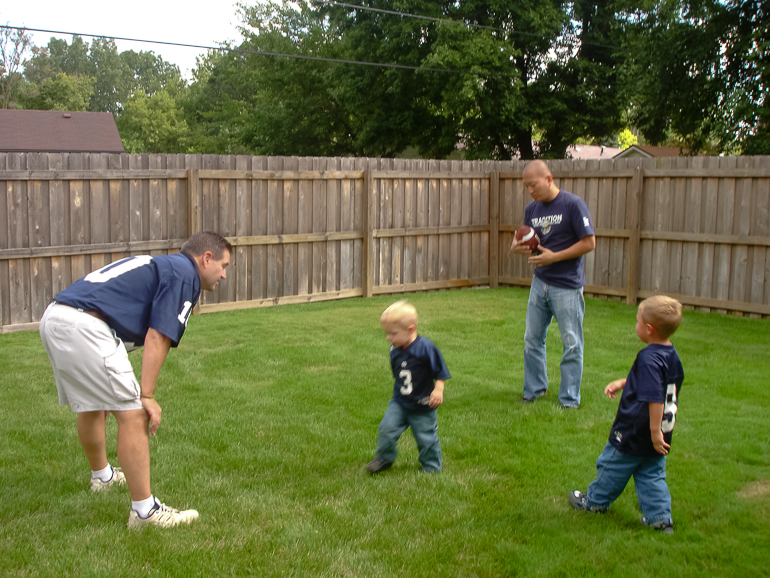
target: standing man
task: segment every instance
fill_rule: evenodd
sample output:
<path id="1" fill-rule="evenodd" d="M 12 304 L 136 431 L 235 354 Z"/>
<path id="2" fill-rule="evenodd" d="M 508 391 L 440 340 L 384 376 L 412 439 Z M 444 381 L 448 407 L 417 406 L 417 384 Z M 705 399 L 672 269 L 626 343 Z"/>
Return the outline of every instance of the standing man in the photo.
<path id="1" fill-rule="evenodd" d="M 192 510 L 180 511 L 166 506 L 153 496 L 150 487 L 149 434 L 155 435 L 161 422 L 161 408 L 154 397 L 158 375 L 170 348 L 178 345 L 202 289 L 211 291 L 226 274 L 232 246 L 223 236 L 212 232 L 200 232 L 189 238 L 178 253 L 164 256 L 133 256 L 110 264 L 85 276 L 57 295 L 40 322 L 40 334 L 54 372 L 60 405 L 69 405 L 77 417 L 78 436 L 92 471 L 90 486 L 93 492 L 127 484 L 132 502 L 128 523 L 129 529 L 150 525 L 170 527 L 196 519 L 199 512 Z M 111 411 L 118 422 L 117 453 L 122 469 L 111 467 L 106 458 L 105 421 Z M 141 384 L 136 380 L 125 346 L 143 347 Z"/>
<path id="2" fill-rule="evenodd" d="M 548 328 L 554 315 L 557 320 L 563 344 L 559 401 L 564 409 L 579 407 L 583 362 L 583 332 L 582 327 L 585 305 L 583 295 L 585 280 L 582 257 L 594 249 L 596 244 L 593 227 L 587 205 L 581 198 L 556 186 L 552 175 L 545 162 L 536 160 L 529 163 L 523 171 L 523 181 L 533 199 L 525 209 L 525 224 L 535 229 L 540 239 L 539 254 L 533 255 L 530 247 L 519 243 L 514 239 L 511 249 L 516 254 L 529 255 L 528 262 L 535 265 L 535 269 L 527 308 L 524 359 L 524 383 L 522 403 L 529 403 L 546 394 L 548 387 L 546 355 L 546 339 Z"/>

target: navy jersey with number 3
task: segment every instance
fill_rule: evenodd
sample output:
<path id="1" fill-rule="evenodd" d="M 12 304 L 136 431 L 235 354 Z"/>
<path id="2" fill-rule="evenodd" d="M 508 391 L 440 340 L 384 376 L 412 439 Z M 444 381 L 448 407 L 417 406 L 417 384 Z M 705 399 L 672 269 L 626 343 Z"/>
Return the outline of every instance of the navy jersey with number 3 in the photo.
<path id="1" fill-rule="evenodd" d="M 189 316 L 200 295 L 201 287 L 197 265 L 191 257 L 180 253 L 157 256 L 134 256 L 110 264 L 85 276 L 54 297 L 54 301 L 88 311 L 98 311 L 121 340 L 143 346 L 148 329 L 152 328 L 170 339 L 173 346 L 177 346 L 185 330 Z"/>
<path id="2" fill-rule="evenodd" d="M 684 379 L 684 371 L 679 357 L 673 345 L 650 344 L 638 353 L 623 390 L 616 417 L 612 427 L 609 439 L 610 443 L 622 452 L 635 456 L 652 457 L 661 455 L 655 450 L 651 437 L 649 409 L 649 403 L 664 403 L 664 413 L 661 427 L 665 442 L 670 445 L 678 406 L 679 393 Z"/>
<path id="3" fill-rule="evenodd" d="M 405 348 L 390 347 L 390 357 L 393 374 L 395 378 L 393 397 L 399 405 L 410 411 L 430 411 L 434 409 L 429 407 L 429 399 L 435 385 L 435 380 L 445 380 L 451 377 L 440 351 L 429 339 L 418 335 L 414 341 Z"/>

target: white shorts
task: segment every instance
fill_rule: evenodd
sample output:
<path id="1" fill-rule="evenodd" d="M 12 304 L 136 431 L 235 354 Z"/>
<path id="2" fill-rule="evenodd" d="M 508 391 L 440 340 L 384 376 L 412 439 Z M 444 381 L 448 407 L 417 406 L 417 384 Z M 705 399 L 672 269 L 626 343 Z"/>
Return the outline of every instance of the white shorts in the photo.
<path id="1" fill-rule="evenodd" d="M 81 310 L 53 302 L 47 309 L 40 322 L 40 335 L 53 368 L 60 404 L 70 406 L 74 413 L 103 410 L 118 411 L 141 409 L 140 386 L 135 376 L 124 345 L 111 328 L 103 321 Z"/>

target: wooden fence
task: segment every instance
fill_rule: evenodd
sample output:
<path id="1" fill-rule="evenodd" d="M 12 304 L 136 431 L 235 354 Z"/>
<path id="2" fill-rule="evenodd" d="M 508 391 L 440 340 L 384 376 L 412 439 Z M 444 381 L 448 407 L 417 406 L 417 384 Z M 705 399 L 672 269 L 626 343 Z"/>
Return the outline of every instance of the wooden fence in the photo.
<path id="1" fill-rule="evenodd" d="M 230 238 L 235 248 L 228 276 L 213 293 L 203 293 L 200 312 L 384 294 L 478 286 L 529 285 L 533 268 L 508 250 L 514 229 L 523 222 L 524 207 L 531 200 L 521 181 L 522 162 L 175 155 L 0 154 L 0 332 L 34 328 L 52 297 L 82 275 L 124 256 L 143 253 L 160 254 L 176 251 L 187 237 L 198 230 L 215 230 Z M 597 235 L 597 249 L 585 257 L 586 294 L 632 302 L 660 292 L 676 296 L 689 308 L 770 317 L 770 157 L 698 158 L 651 160 L 557 161 L 550 164 L 557 184 L 587 200 Z"/>

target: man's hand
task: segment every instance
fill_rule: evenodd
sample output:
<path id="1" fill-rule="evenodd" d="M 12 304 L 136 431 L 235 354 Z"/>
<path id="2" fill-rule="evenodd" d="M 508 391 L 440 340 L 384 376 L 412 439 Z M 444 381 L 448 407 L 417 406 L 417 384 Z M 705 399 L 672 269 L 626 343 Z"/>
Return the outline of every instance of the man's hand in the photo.
<path id="1" fill-rule="evenodd" d="M 161 416 L 162 410 L 157 401 L 153 398 L 141 398 L 141 402 L 150 419 L 150 426 L 149 431 L 154 436 L 159 428 L 161 421 Z"/>
<path id="2" fill-rule="evenodd" d="M 532 252 L 531 246 L 520 243 L 516 238 L 516 235 L 514 231 L 512 246 L 511 244 L 511 251 L 517 254 L 526 255 L 530 255 Z"/>

